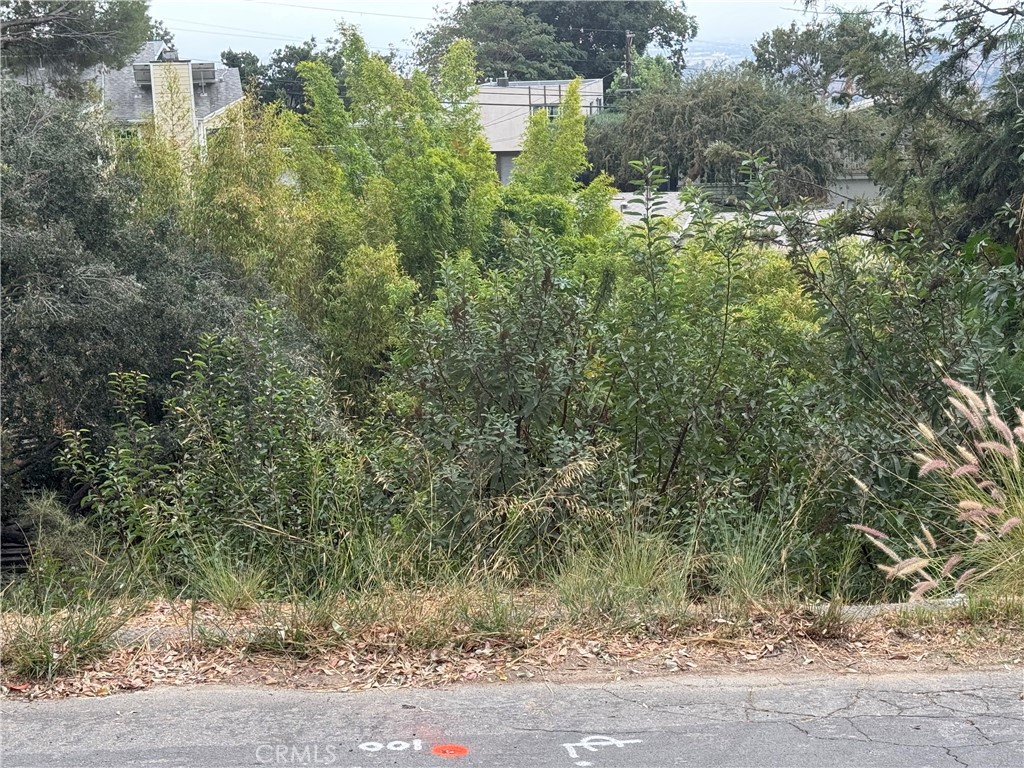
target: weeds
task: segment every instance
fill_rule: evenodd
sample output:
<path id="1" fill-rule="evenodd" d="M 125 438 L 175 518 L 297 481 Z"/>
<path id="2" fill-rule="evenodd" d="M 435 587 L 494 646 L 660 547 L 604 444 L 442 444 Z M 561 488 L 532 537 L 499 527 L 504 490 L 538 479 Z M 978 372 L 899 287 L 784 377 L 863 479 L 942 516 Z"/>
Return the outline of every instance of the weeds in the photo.
<path id="1" fill-rule="evenodd" d="M 212 600 L 217 604 L 229 610 L 245 609 L 253 606 L 266 591 L 269 581 L 269 575 L 266 570 L 245 562 L 240 562 L 212 545 L 201 549 L 202 554 L 197 557 L 195 569 L 190 588 L 199 594 Z"/>
<path id="2" fill-rule="evenodd" d="M 861 525 L 850 526 L 862 532 L 871 543 L 888 557 L 891 563 L 879 565 L 888 580 L 904 579 L 915 580 L 909 594 L 911 602 L 935 595 L 974 591 L 998 599 L 1024 594 L 1024 479 L 1019 454 L 1024 443 L 1024 411 L 1016 410 L 1018 425 L 1012 429 L 1001 417 L 991 394 L 984 398 L 962 384 L 946 378 L 945 383 L 952 391 L 946 416 L 951 423 L 951 435 L 963 426 L 961 443 L 939 435 L 923 423 L 918 426 L 925 452 L 916 453 L 921 481 L 933 485 L 949 521 L 940 527 L 921 522 L 919 535 L 901 545 L 884 532 Z"/>
<path id="3" fill-rule="evenodd" d="M 25 613 L 9 608 L 5 611 L 0 628 L 4 638 L 3 649 L 0 653 L 4 666 L 15 673 L 29 677 L 52 679 L 57 676 L 77 672 L 83 665 L 103 657 L 112 648 L 115 634 L 136 611 L 138 606 L 128 606 L 97 600 L 59 609 Z"/>
<path id="4" fill-rule="evenodd" d="M 726 604 L 737 606 L 757 606 L 768 598 L 779 594 L 783 587 L 783 565 L 784 537 L 780 527 L 769 515 L 750 515 L 744 524 L 721 531 L 713 560 L 714 579 L 719 595 Z"/>
<path id="5" fill-rule="evenodd" d="M 572 622 L 581 624 L 608 623 L 626 625 L 666 619 L 673 622 L 686 616 L 688 609 L 688 584 L 690 571 L 688 559 L 663 535 L 641 532 L 632 527 L 611 531 L 606 546 L 585 546 L 570 554 L 565 565 L 555 577 L 554 583 L 560 602 Z"/>

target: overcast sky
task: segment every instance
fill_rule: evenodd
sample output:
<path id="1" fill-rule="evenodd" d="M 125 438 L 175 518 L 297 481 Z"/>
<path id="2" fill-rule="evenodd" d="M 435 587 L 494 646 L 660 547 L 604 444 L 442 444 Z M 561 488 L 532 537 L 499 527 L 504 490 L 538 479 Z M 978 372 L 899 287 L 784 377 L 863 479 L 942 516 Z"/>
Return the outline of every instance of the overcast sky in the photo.
<path id="1" fill-rule="evenodd" d="M 162 20 L 175 35 L 176 44 L 183 57 L 216 61 L 224 49 L 250 50 L 265 61 L 272 50 L 288 44 L 301 42 L 314 35 L 319 41 L 331 36 L 338 21 L 343 20 L 359 26 L 369 46 L 385 52 L 392 43 L 403 53 L 411 52 L 410 39 L 415 32 L 429 25 L 439 9 L 455 5 L 454 0 L 234 0 L 150 0 L 151 16 Z M 697 39 L 708 42 L 718 41 L 751 43 L 767 30 L 804 17 L 801 0 L 687 0 L 687 10 L 696 16 L 700 29 Z M 831 0 L 830 5 L 861 7 L 869 4 L 870 0 Z"/>

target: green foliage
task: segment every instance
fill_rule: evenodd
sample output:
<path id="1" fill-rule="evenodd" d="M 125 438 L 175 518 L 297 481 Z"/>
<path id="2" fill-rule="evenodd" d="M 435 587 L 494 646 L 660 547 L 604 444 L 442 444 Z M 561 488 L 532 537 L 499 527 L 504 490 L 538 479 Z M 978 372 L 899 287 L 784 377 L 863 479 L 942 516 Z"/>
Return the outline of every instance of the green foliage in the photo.
<path id="1" fill-rule="evenodd" d="M 723 185 L 735 194 L 741 190 L 744 180 L 742 162 L 751 153 L 765 158 L 781 170 L 774 182 L 786 201 L 793 201 L 799 196 L 823 198 L 825 185 L 836 177 L 855 138 L 839 118 L 830 114 L 824 105 L 798 87 L 776 83 L 744 69 L 709 70 L 683 80 L 670 90 L 640 92 L 626 104 L 624 118 L 598 116 L 591 133 L 595 147 L 590 159 L 594 166 L 613 175 L 621 187 L 633 178 L 628 161 L 645 156 L 666 167 L 667 177 Z"/>
<path id="2" fill-rule="evenodd" d="M 854 97 L 875 94 L 882 83 L 891 77 L 891 71 L 902 67 L 904 63 L 899 37 L 871 16 L 858 13 L 843 13 L 823 21 L 816 21 L 800 28 L 794 21 L 788 28 L 778 28 L 764 34 L 753 46 L 754 59 L 751 67 L 757 71 L 806 88 L 819 97 L 849 104 Z"/>
<path id="3" fill-rule="evenodd" d="M 510 78 L 528 80 L 568 78 L 573 75 L 574 65 L 581 56 L 570 42 L 557 40 L 554 28 L 508 3 L 474 3 L 458 4 L 436 24 L 417 35 L 417 61 L 429 71 L 439 70 L 444 55 L 457 40 L 469 40 L 476 49 L 480 67 L 486 77 L 495 78 L 507 73 Z"/>
<path id="4" fill-rule="evenodd" d="M 338 82 L 335 76 L 323 62 L 308 61 L 297 64 L 296 71 L 302 81 L 306 100 L 306 112 L 303 123 L 308 126 L 311 140 L 322 147 L 333 151 L 340 171 L 352 189 L 360 189 L 364 181 L 372 172 L 371 159 L 358 133 L 353 126 L 352 117 L 338 93 Z"/>
<path id="5" fill-rule="evenodd" d="M 379 249 L 361 244 L 346 255 L 341 274 L 331 272 L 326 276 L 328 284 L 322 335 L 332 353 L 335 364 L 349 380 L 346 389 L 351 392 L 359 391 L 363 381 L 385 366 L 387 354 L 404 336 L 405 319 L 418 286 L 401 271 L 398 252 L 392 242 Z"/>
<path id="6" fill-rule="evenodd" d="M 271 67 L 231 54 L 284 103 L 248 102 L 228 115 L 202 148 L 182 151 L 150 124 L 114 139 L 82 106 L 11 86 L 3 98 L 3 501 L 31 511 L 68 500 L 85 515 L 50 535 L 63 542 L 76 530 L 86 544 L 173 588 L 234 607 L 284 595 L 302 597 L 259 642 L 296 653 L 312 653 L 332 625 L 338 591 L 483 573 L 500 584 L 553 575 L 571 614 L 595 612 L 620 624 L 677 619 L 685 597 L 751 605 L 791 595 L 872 596 L 893 590 L 843 525 L 855 519 L 901 535 L 949 516 L 906 459 L 898 413 L 942 413 L 944 375 L 1018 399 L 1024 386 L 1019 245 L 1020 118 L 1015 109 L 1016 70 L 1008 67 L 992 92 L 972 92 L 962 77 L 976 33 L 961 29 L 932 74 L 921 51 L 891 68 L 893 36 L 858 16 L 766 38 L 755 66 L 678 79 L 667 59 L 638 59 L 636 75 L 652 80 L 614 112 L 583 122 L 575 80 L 555 118 L 534 114 L 511 185 L 500 188 L 472 95 L 493 48 L 478 63 L 470 39 L 429 51 L 430 71 L 399 72 L 348 27 L 322 51 L 311 43 L 282 50 Z M 555 52 L 537 67 L 594 67 L 614 53 L 598 30 L 638 20 L 637 54 L 658 38 L 674 55 L 692 29 L 679 5 L 472 3 L 452 12 L 463 23 L 529 18 L 509 33 Z M 899 202 L 867 219 L 859 207 L 823 220 L 804 205 L 852 157 L 866 159 L 883 139 L 891 148 L 870 166 Z M 693 189 L 684 194 L 685 213 L 671 221 L 657 192 L 667 181 L 645 155 L 665 162 L 672 177 L 725 185 L 736 203 L 726 218 Z M 988 512 L 976 546 L 980 569 L 1016 580 L 1019 525 L 993 537 Z M 85 612 L 85 633 L 53 623 L 26 625 L 34 649 L 66 629 L 87 656 L 105 634 Z M 590 161 L 638 187 L 644 212 L 631 224 L 612 209 L 612 177 L 590 171 Z M 1003 494 L 1011 497 L 1014 436 L 982 449 L 978 471 L 998 473 Z M 457 614 L 484 634 L 515 620 L 514 604 L 471 605 L 467 597 Z M 52 556 L 31 573 L 45 595 L 60 571 L 88 573 L 83 556 Z M 816 95 L 850 96 L 852 89 L 885 109 L 829 111 Z M 849 475 L 861 478 L 879 504 L 851 503 Z M 57 659 L 26 650 L 27 669 L 49 672 Z M 273 290 L 286 310 L 259 304 L 243 317 L 252 297 Z M 993 404 L 972 415 L 1002 435 Z M 441 624 L 409 642 L 437 645 Z M 62 470 L 49 461 L 66 432 Z"/>
<path id="7" fill-rule="evenodd" d="M 585 371 L 585 319 L 573 283 L 562 275 L 557 248 L 544 242 L 524 242 L 521 259 L 502 270 L 484 273 L 466 256 L 445 264 L 436 299 L 414 326 L 407 346 L 400 351 L 401 376 L 416 399 L 416 410 L 431 441 L 467 467 L 485 497 L 508 491 L 539 468 L 559 466 L 585 419 L 579 410 L 587 408 Z"/>
<path id="8" fill-rule="evenodd" d="M 671 89 L 675 84 L 678 78 L 678 73 L 669 60 L 660 54 L 655 56 L 648 55 L 640 56 L 634 49 L 633 53 L 632 76 L 628 77 L 624 67 L 619 68 L 612 80 L 610 88 L 611 94 L 618 96 L 620 92 L 641 91 L 655 91 Z"/>
<path id="9" fill-rule="evenodd" d="M 577 177 L 589 167 L 586 158 L 586 147 L 583 143 L 585 120 L 580 108 L 580 82 L 577 78 L 568 86 L 563 97 L 556 117 L 550 121 L 546 110 L 535 111 L 530 117 L 524 139 L 522 153 L 517 157 L 511 182 L 534 194 L 568 195 L 578 189 Z"/>
<path id="10" fill-rule="evenodd" d="M 341 49 L 341 40 L 337 38 L 328 38 L 324 47 L 319 49 L 315 38 L 311 37 L 308 41 L 274 50 L 266 64 L 261 63 L 259 57 L 248 51 L 225 50 L 221 54 L 221 60 L 225 66 L 239 69 L 241 81 L 247 93 L 265 104 L 279 103 L 287 109 L 298 112 L 304 111 L 306 97 L 301 70 L 304 65 L 314 63 L 326 67 L 340 84 L 344 81 L 345 69 L 345 59 Z M 343 25 L 339 30 L 343 37 L 350 30 Z M 341 92 L 339 83 L 337 90 Z"/>
<path id="11" fill-rule="evenodd" d="M 459 3 L 416 38 L 418 63 L 430 71 L 435 69 L 444 51 L 457 39 L 471 40 L 477 50 L 483 74 L 490 79 L 506 74 L 513 79 L 534 80 L 570 78 L 577 74 L 587 78 L 609 78 L 625 59 L 625 31 L 633 30 L 633 47 L 641 55 L 653 44 L 666 51 L 676 72 L 683 67 L 685 43 L 693 37 L 697 27 L 692 16 L 686 16 L 684 3 L 659 0 L 648 2 L 535 2 L 495 3 L 472 1 Z"/>
<path id="12" fill-rule="evenodd" d="M 297 301 L 313 280 L 316 255 L 312 245 L 311 215 L 297 191 L 282 178 L 290 166 L 283 148 L 293 128 L 294 120 L 289 114 L 272 109 L 261 109 L 252 104 L 231 116 L 231 122 L 211 137 L 207 144 L 205 161 L 197 167 L 192 179 L 192 191 L 195 201 L 191 227 L 200 239 L 250 272 L 263 275 Z"/>
<path id="13" fill-rule="evenodd" d="M 259 306 L 251 314 L 245 336 L 202 337 L 198 350 L 186 355 L 175 394 L 166 402 L 166 419 L 158 425 L 148 424 L 138 412 L 146 379 L 129 373 L 114 379 L 124 410 L 113 443 L 101 453 L 94 453 L 84 433 L 68 435 L 63 461 L 76 481 L 88 489 L 84 503 L 96 520 L 124 543 L 141 548 L 156 569 L 186 581 L 190 567 L 213 567 L 203 543 L 216 542 L 222 557 L 255 563 L 278 584 L 289 583 L 303 589 L 314 589 L 324 557 L 350 564 L 373 524 L 362 509 L 361 461 L 353 440 L 329 406 L 329 396 L 321 379 L 294 370 L 294 345 L 279 317 Z"/>
<path id="14" fill-rule="evenodd" d="M 616 190 L 613 185 L 613 180 L 608 175 L 601 173 L 575 196 L 576 212 L 575 230 L 581 235 L 593 238 L 600 242 L 611 236 L 620 221 L 620 217 L 611 206 Z"/>
<path id="15" fill-rule="evenodd" d="M 814 379 L 819 363 L 813 340 L 817 332 L 817 310 L 803 293 L 796 276 L 780 253 L 750 246 L 749 222 L 715 223 L 707 207 L 699 207 L 690 230 L 694 236 L 682 246 L 675 245 L 671 224 L 658 213 L 660 203 L 651 190 L 659 181 L 654 168 L 646 171 L 646 213 L 631 229 L 628 250 L 631 262 L 618 293 L 618 299 L 601 336 L 607 341 L 600 347 L 601 377 L 613 404 L 612 417 L 635 463 L 636 481 L 674 501 L 695 501 L 701 507 L 705 491 L 737 473 L 747 483 L 791 465 L 789 435 L 800 429 L 800 413 L 785 405 Z"/>
<path id="16" fill-rule="evenodd" d="M 167 500 L 173 488 L 167 473 L 167 448 L 160 442 L 158 429 L 143 418 L 148 377 L 137 372 L 111 375 L 111 389 L 121 421 L 115 423 L 110 444 L 98 455 L 94 454 L 87 431 L 82 430 L 66 434 L 61 463 L 79 483 L 90 489 L 84 503 L 93 515 L 98 528 L 105 534 L 115 536 L 125 548 L 141 542 L 158 544 L 162 539 L 176 533 L 167 529 L 175 523 L 175 515 Z"/>
<path id="17" fill-rule="evenodd" d="M 773 78 L 844 103 L 856 96 L 868 97 L 875 116 L 874 139 L 858 146 L 853 159 L 859 163 L 869 157 L 871 177 L 887 191 L 887 203 L 876 217 L 868 217 L 868 226 L 885 237 L 894 229 L 918 228 L 936 248 L 951 238 L 962 242 L 978 230 L 1014 246 L 1019 263 L 1024 263 L 1024 239 L 1019 237 L 1024 191 L 1021 180 L 1019 83 L 1024 47 L 1020 43 L 1020 27 L 1024 14 L 1019 3 L 978 3 L 971 0 L 950 0 L 932 12 L 915 3 L 881 4 L 876 15 L 845 14 L 827 22 L 772 31 L 755 44 L 755 69 Z"/>
<path id="18" fill-rule="evenodd" d="M 106 65 L 116 69 L 128 61 L 147 40 L 152 22 L 148 14 L 148 2 L 144 0 L 101 0 L 94 2 L 64 2 L 60 0 L 16 0 L 2 4 L 0 15 L 3 67 L 16 70 L 28 68 L 46 67 L 50 78 L 72 77 L 82 70 L 95 65 Z"/>
<path id="19" fill-rule="evenodd" d="M 527 0 L 515 3 L 529 17 L 535 17 L 554 28 L 558 40 L 570 43 L 583 55 L 574 68 L 575 73 L 586 78 L 608 78 L 625 59 L 625 30 L 633 31 L 632 43 L 638 53 L 643 55 L 652 45 L 665 51 L 676 71 L 683 70 L 686 44 L 695 34 L 698 28 L 694 17 L 686 15 L 684 1 L 654 0 L 642 2 L 618 2 L 614 0 Z"/>
<path id="20" fill-rule="evenodd" d="M 591 478 L 603 449 L 590 414 L 592 389 L 585 372 L 588 365 L 588 319 L 578 285 L 565 274 L 558 245 L 544 236 L 520 243 L 519 256 L 500 270 L 484 272 L 466 256 L 444 264 L 434 302 L 413 324 L 408 342 L 398 350 L 393 395 L 423 448 L 417 462 L 429 462 L 431 504 L 445 513 L 445 537 L 470 537 L 469 543 L 488 559 L 503 553 L 513 561 L 533 567 L 563 545 L 561 538 L 568 529 L 588 524 L 594 517 L 586 499 L 595 492 Z"/>
<path id="21" fill-rule="evenodd" d="M 20 490 L 54 485 L 56 480 L 52 459 L 64 430 L 89 425 L 101 443 L 107 439 L 113 406 L 105 384 L 111 371 L 140 370 L 152 377 L 157 403 L 169 384 L 175 355 L 206 329 L 229 320 L 237 310 L 239 295 L 258 293 L 260 287 L 242 278 L 225 262 L 201 250 L 193 250 L 172 223 L 153 221 L 157 213 L 150 201 L 132 202 L 138 180 L 112 171 L 106 130 L 70 103 L 6 84 L 2 104 L 4 172 L 0 181 L 3 199 L 0 234 L 3 240 L 2 283 L 3 348 L 4 500 L 15 508 Z M 136 216 L 150 219 L 139 225 Z"/>

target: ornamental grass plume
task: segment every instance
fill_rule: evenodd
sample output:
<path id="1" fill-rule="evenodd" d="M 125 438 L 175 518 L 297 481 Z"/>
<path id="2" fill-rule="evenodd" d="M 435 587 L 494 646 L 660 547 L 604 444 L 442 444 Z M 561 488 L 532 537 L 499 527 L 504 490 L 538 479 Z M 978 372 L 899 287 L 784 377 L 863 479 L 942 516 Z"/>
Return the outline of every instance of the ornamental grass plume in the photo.
<path id="1" fill-rule="evenodd" d="M 1024 410 L 1015 409 L 1018 425 L 1012 428 L 1001 417 L 992 395 L 982 397 L 965 385 L 948 378 L 943 380 L 952 392 L 945 414 L 951 425 L 950 435 L 960 434 L 964 441 L 953 446 L 951 438 L 939 436 L 924 424 L 917 424 L 923 450 L 915 455 L 919 463 L 919 477 L 932 487 L 949 519 L 940 524 L 921 523 L 921 536 L 905 542 L 896 542 L 879 530 L 851 524 L 892 561 L 879 566 L 888 580 L 915 579 L 908 596 L 911 602 L 936 593 L 983 591 L 999 597 L 1024 598 L 1024 475 L 1021 470 L 1020 455 L 1024 440 Z"/>

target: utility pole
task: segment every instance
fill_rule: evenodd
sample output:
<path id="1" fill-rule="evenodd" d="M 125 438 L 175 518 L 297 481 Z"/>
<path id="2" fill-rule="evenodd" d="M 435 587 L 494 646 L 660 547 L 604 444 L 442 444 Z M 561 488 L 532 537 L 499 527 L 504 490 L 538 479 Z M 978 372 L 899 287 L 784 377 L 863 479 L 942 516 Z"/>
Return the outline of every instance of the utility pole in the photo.
<path id="1" fill-rule="evenodd" d="M 632 48 L 634 36 L 633 31 L 625 30 L 625 59 L 624 63 L 626 87 L 617 89 L 621 93 L 632 93 L 637 90 L 633 85 L 633 71 Z"/>

